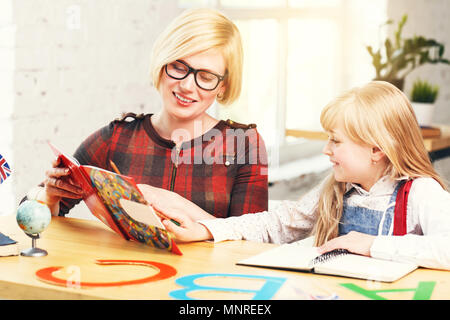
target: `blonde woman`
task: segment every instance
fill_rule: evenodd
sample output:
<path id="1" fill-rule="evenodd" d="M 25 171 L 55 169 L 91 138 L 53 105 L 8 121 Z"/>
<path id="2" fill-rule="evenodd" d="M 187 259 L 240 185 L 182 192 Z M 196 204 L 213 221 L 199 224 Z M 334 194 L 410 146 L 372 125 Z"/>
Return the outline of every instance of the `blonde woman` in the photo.
<path id="1" fill-rule="evenodd" d="M 155 42 L 151 55 L 150 77 L 153 84 L 160 94 L 162 102 L 162 109 L 154 114 L 138 115 L 130 113 L 93 133 L 79 146 L 74 155 L 80 163 L 113 170 L 112 162 L 122 174 L 133 177 L 148 196 L 152 195 L 162 201 L 169 201 L 175 205 L 198 208 L 216 217 L 227 217 L 267 210 L 267 162 L 265 146 L 254 125 L 246 125 L 215 119 L 206 112 L 215 101 L 226 106 L 234 101 L 240 96 L 243 58 L 240 33 L 234 23 L 217 11 L 206 9 L 186 10 L 172 22 Z M 51 169 L 47 171 L 45 183 L 29 192 L 28 198 L 38 199 L 47 203 L 53 214 L 65 215 L 83 197 L 82 190 L 71 181 L 67 168 L 60 167 L 60 163 L 56 159 Z"/>
<path id="2" fill-rule="evenodd" d="M 287 201 L 271 212 L 263 212 L 248 216 L 225 219 L 207 219 L 196 222 L 162 206 L 157 208 L 167 216 L 180 222 L 180 227 L 164 222 L 169 229 L 181 240 L 188 241 L 211 239 L 217 241 L 239 239 L 279 243 L 286 243 L 312 236 L 321 253 L 340 248 L 359 254 L 397 261 L 410 261 L 424 267 L 450 269 L 450 196 L 443 181 L 433 169 L 423 144 L 419 127 L 408 100 L 400 90 L 387 82 L 372 82 L 362 87 L 351 90 L 335 99 L 324 108 L 321 115 L 321 124 L 330 137 L 323 151 L 330 159 L 333 166 L 331 175 L 299 201 Z"/>

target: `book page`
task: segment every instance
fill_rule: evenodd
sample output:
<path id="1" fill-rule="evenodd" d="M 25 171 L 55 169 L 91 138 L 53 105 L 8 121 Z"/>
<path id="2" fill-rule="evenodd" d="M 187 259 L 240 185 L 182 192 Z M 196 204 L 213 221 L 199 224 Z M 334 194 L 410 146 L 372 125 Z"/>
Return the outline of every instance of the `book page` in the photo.
<path id="1" fill-rule="evenodd" d="M 71 163 L 76 166 L 80 166 L 78 160 L 70 155 L 63 152 L 51 143 L 49 142 L 47 142 L 50 147 L 56 156 L 63 156 Z M 68 165 L 68 163 L 65 163 L 65 165 Z"/>
<path id="2" fill-rule="evenodd" d="M 371 258 L 364 256 L 352 254 L 347 254 L 333 258 L 322 264 L 317 265 L 313 270 L 318 273 L 338 275 L 363 279 L 373 280 L 387 282 L 391 282 L 396 280 L 407 274 L 417 268 L 416 265 Z"/>
<path id="3" fill-rule="evenodd" d="M 125 210 L 129 216 L 135 220 L 145 224 L 157 227 L 163 229 L 165 229 L 164 225 L 161 222 L 160 218 L 155 213 L 153 208 L 148 205 L 143 204 L 125 199 L 119 199 L 120 204 Z"/>
<path id="4" fill-rule="evenodd" d="M 134 240 L 162 249 L 166 249 L 177 254 L 181 254 L 174 240 L 174 236 L 163 227 L 156 226 L 159 220 L 159 224 L 163 226 L 158 218 L 155 213 L 156 219 L 150 224 L 140 222 L 129 215 L 121 203 L 124 199 L 144 205 L 146 202 L 141 192 L 136 185 L 132 177 L 121 175 L 102 169 L 90 166 L 81 166 L 95 187 L 98 197 L 102 202 L 113 218 L 128 237 Z M 149 212 L 152 208 L 148 207 L 144 213 L 139 216 L 143 218 L 146 214 L 150 215 L 154 212 Z"/>
<path id="5" fill-rule="evenodd" d="M 307 247 L 298 245 L 295 243 L 290 244 L 285 244 L 279 247 L 267 251 L 257 255 L 238 262 L 238 264 L 246 265 L 270 267 L 277 268 L 299 270 L 311 270 L 312 268 L 310 265 L 311 260 L 318 256 L 319 254 L 316 247 Z"/>

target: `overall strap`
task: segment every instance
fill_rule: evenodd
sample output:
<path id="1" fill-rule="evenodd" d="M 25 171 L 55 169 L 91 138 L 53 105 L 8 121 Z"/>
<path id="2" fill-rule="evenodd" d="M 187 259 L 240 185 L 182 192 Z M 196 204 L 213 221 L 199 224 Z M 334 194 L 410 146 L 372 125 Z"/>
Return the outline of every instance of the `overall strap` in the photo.
<path id="1" fill-rule="evenodd" d="M 406 234 L 407 230 L 406 216 L 407 214 L 407 202 L 409 193 L 413 180 L 407 180 L 406 182 L 402 182 L 402 184 L 397 194 L 394 214 L 394 218 L 393 235 L 396 236 L 401 236 Z"/>

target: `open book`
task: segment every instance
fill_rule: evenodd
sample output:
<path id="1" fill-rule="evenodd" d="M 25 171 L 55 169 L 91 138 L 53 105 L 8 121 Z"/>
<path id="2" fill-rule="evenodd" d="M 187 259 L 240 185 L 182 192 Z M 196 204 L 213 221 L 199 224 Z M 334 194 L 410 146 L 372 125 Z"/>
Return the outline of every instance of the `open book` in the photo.
<path id="1" fill-rule="evenodd" d="M 290 244 L 285 244 L 252 257 L 239 261 L 238 265 L 262 267 L 309 272 L 321 274 L 340 276 L 386 282 L 392 282 L 397 280 L 416 269 L 417 265 L 377 259 L 350 253 L 345 250 L 339 249 L 320 255 L 316 247 L 302 246 L 295 242 Z"/>
<path id="2" fill-rule="evenodd" d="M 136 185 L 132 177 L 122 175 L 93 166 L 80 165 L 76 159 L 62 152 L 49 142 L 49 144 L 56 156 L 60 157 L 63 164 L 70 169 L 70 176 L 83 190 L 85 194 L 83 199 L 93 215 L 125 239 L 138 241 L 161 249 L 166 249 L 174 253 L 182 255 L 174 240 L 174 236 L 165 229 L 152 207 L 147 205 L 143 195 Z"/>

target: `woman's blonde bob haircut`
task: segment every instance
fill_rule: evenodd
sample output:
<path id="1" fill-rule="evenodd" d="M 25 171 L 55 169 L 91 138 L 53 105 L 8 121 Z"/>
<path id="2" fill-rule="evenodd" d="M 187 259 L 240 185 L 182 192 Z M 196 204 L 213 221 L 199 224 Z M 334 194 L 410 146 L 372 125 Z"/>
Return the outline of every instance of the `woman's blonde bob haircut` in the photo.
<path id="1" fill-rule="evenodd" d="M 393 179 L 428 177 L 435 179 L 445 189 L 447 188 L 441 177 L 437 174 L 432 165 L 424 145 L 420 129 L 410 103 L 408 99 L 403 92 L 388 82 L 378 81 L 373 81 L 363 86 L 346 92 L 332 101 L 323 109 L 320 120 L 323 128 L 328 132 L 338 127 L 342 128 L 346 136 L 355 142 L 360 144 L 378 147 L 386 156 L 388 163 L 385 173 Z M 321 245 L 327 241 L 338 236 L 338 227 L 342 214 L 345 189 L 345 182 L 336 181 L 332 173 L 323 186 L 318 207 L 318 218 L 314 232 L 316 245 Z"/>
<path id="2" fill-rule="evenodd" d="M 225 61 L 227 74 L 224 81 L 225 89 L 224 94 L 217 97 L 217 101 L 223 105 L 227 105 L 233 102 L 239 97 L 241 90 L 242 76 L 243 54 L 242 43 L 240 33 L 233 22 L 217 11 L 210 9 L 191 9 L 185 11 L 174 20 L 157 39 L 155 43 L 151 54 L 150 69 L 151 79 L 155 88 L 159 90 L 163 69 L 165 65 L 179 59 L 183 58 L 212 49 L 216 49 L 222 54 Z"/>

